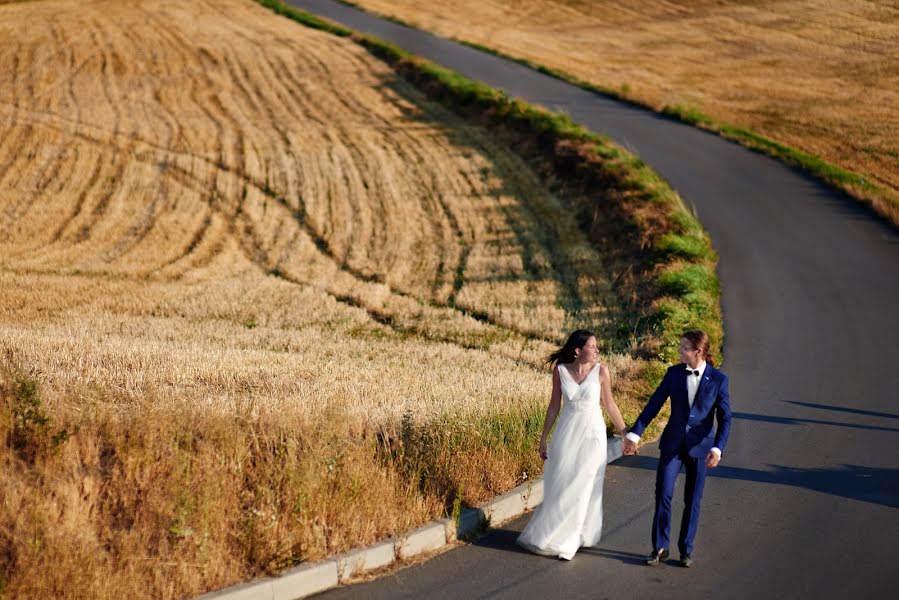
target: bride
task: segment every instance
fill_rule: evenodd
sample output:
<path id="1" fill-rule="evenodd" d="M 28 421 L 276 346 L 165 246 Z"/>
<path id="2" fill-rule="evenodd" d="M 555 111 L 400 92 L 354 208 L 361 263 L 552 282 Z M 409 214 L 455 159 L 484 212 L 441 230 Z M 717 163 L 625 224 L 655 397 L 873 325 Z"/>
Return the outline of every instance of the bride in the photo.
<path id="1" fill-rule="evenodd" d="M 549 356 L 547 362 L 553 366 L 553 386 L 539 448 L 540 455 L 544 460 L 544 499 L 517 540 L 518 544 L 535 553 L 570 560 L 579 548 L 596 545 L 600 541 L 602 526 L 602 494 L 606 462 L 606 429 L 600 406 L 604 408 L 619 433 L 624 433 L 625 423 L 612 397 L 609 370 L 598 362 L 599 351 L 594 333 L 584 330 L 577 330 L 571 334 L 563 347 Z M 557 426 L 547 447 L 547 439 L 554 422 Z"/>

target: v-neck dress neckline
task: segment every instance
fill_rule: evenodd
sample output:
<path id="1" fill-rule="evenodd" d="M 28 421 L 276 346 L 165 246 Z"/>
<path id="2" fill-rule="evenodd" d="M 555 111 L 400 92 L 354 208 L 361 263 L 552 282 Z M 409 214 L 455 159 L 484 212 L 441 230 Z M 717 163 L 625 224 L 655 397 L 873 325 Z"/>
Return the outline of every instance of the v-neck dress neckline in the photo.
<path id="1" fill-rule="evenodd" d="M 597 361 L 580 382 L 577 381 L 571 373 L 567 366 L 561 365 L 568 375 L 571 380 L 576 386 L 581 387 L 588 379 L 593 372 L 599 365 L 600 363 Z"/>

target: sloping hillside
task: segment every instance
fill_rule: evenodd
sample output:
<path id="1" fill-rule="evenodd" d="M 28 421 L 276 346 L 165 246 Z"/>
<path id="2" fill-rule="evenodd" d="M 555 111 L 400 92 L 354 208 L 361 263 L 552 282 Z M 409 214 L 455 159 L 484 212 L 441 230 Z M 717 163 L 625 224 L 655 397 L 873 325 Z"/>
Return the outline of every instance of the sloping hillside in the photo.
<path id="1" fill-rule="evenodd" d="M 0 571 L 3 589 L 14 597 L 176 598 L 209 590 L 394 534 L 443 513 L 447 485 L 469 503 L 509 488 L 540 467 L 533 450 L 549 383 L 541 358 L 571 329 L 614 321 L 608 268 L 555 197 L 519 157 L 427 99 L 355 43 L 299 26 L 249 1 L 49 1 L 4 4 L 0 9 L 0 338 L 4 486 L 0 490 Z M 439 472 L 419 473 L 407 453 L 404 472 L 387 459 L 398 446 L 424 453 Z M 618 385 L 634 384 L 642 361 L 611 355 Z"/>

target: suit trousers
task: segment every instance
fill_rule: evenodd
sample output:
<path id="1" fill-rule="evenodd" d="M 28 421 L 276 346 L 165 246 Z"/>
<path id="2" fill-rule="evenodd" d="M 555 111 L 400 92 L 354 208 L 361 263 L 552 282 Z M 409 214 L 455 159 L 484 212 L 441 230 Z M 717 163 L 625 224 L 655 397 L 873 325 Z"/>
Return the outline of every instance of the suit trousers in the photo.
<path id="1" fill-rule="evenodd" d="M 699 523 L 700 505 L 707 471 L 706 456 L 695 458 L 689 455 L 687 446 L 682 444 L 676 452 L 661 453 L 657 470 L 655 494 L 655 511 L 652 529 L 652 543 L 654 549 L 665 549 L 669 548 L 672 511 L 671 506 L 676 480 L 683 465 L 686 472 L 686 478 L 684 492 L 684 508 L 678 540 L 678 548 L 681 554 L 692 554 L 693 544 Z"/>

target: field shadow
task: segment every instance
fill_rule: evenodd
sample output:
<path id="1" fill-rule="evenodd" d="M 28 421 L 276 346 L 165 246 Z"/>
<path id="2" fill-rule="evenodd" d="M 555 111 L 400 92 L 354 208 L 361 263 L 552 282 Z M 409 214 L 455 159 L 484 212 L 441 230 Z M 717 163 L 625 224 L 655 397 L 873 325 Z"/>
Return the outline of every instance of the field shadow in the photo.
<path id="1" fill-rule="evenodd" d="M 588 327 L 613 344 L 611 351 L 626 352 L 633 350 L 633 340 L 642 321 L 638 319 L 631 327 L 633 296 L 619 298 L 616 285 L 623 277 L 631 277 L 638 269 L 642 251 L 628 247 L 633 235 L 603 236 L 596 232 L 595 212 L 619 210 L 614 202 L 602 202 L 606 190 L 578 185 L 575 174 L 562 175 L 555 172 L 542 152 L 542 142 L 536 135 L 494 131 L 476 116 L 467 116 L 448 107 L 440 101 L 428 98 L 399 74 L 383 76 L 379 87 L 407 102 L 397 103 L 409 121 L 439 128 L 439 134 L 463 152 L 475 153 L 487 162 L 481 174 L 491 196 L 514 198 L 514 202 L 495 203 L 479 208 L 487 222 L 501 222 L 509 226 L 509 242 L 517 245 L 521 263 L 521 272 L 502 271 L 470 277 L 467 273 L 468 250 L 462 251 L 462 262 L 456 270 L 449 306 L 454 306 L 458 294 L 466 284 L 552 281 L 558 291 L 554 302 L 566 313 L 566 328 Z M 517 164 L 528 169 L 547 194 L 528 194 L 520 181 L 512 182 L 509 170 Z M 579 262 L 564 239 L 577 235 L 596 252 L 595 261 Z M 517 158 L 511 164 L 494 156 L 496 147 L 502 148 Z M 422 105 L 423 100 L 437 105 L 459 124 L 450 123 L 437 111 Z M 461 247 L 466 247 L 465 234 L 457 223 L 450 222 Z M 590 278 L 599 279 L 590 293 L 584 291 L 583 282 Z M 603 227 L 612 227 L 616 217 L 610 214 L 601 219 Z M 630 227 L 629 220 L 621 215 L 620 228 Z M 472 133 L 475 129 L 487 133 L 482 139 Z M 586 219 L 583 206 L 591 207 Z"/>

